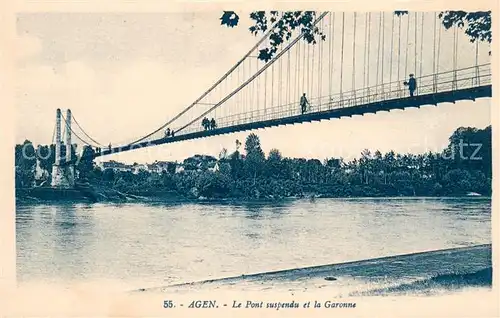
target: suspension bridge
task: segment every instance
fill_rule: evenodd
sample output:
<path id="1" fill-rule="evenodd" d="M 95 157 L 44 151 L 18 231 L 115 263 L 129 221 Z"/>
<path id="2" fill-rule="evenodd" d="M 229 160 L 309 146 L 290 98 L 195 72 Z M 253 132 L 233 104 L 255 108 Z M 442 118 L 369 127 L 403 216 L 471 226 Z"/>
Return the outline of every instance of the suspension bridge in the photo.
<path id="1" fill-rule="evenodd" d="M 278 45 L 276 54 L 269 61 L 262 61 L 258 57 L 260 51 L 270 46 L 279 32 L 279 19 L 257 42 L 250 50 L 197 99 L 157 128 L 133 140 L 114 144 L 100 143 L 89 135 L 69 112 L 65 118 L 58 109 L 55 132 L 56 150 L 56 167 L 62 167 L 72 163 L 71 152 L 67 150 L 65 158 L 61 157 L 61 122 L 62 117 L 66 131 L 66 142 L 70 144 L 72 135 L 82 144 L 94 148 L 94 158 L 136 149 L 242 131 L 331 119 L 376 112 L 476 99 L 492 96 L 489 43 L 480 41 L 471 42 L 464 30 L 456 26 L 446 29 L 435 12 L 413 12 L 403 15 L 396 15 L 392 12 L 370 13 L 321 12 L 317 14 L 313 26 L 318 32 L 312 44 L 305 40 L 306 30 L 299 28 L 293 31 L 293 36 Z M 407 83 L 410 73 L 416 79 L 416 87 L 411 93 Z M 308 101 L 308 106 L 303 110 L 300 100 L 304 93 Z M 207 121 L 214 125 L 206 125 Z"/>

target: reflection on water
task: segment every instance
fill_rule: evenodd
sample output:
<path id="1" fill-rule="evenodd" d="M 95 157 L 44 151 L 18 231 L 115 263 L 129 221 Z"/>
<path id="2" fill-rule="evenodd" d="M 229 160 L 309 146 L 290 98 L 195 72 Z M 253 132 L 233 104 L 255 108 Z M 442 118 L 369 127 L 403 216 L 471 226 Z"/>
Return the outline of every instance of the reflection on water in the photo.
<path id="1" fill-rule="evenodd" d="M 38 281 L 66 282 L 99 279 L 119 280 L 133 286 L 158 285 L 237 275 L 288 268 L 341 262 L 428 250 L 487 243 L 491 242 L 490 224 L 491 200 L 478 198 L 452 199 L 415 198 L 407 199 L 378 199 L 325 199 L 288 201 L 276 204 L 264 203 L 235 204 L 231 203 L 137 204 L 87 204 L 23 205 L 17 207 L 17 251 L 18 279 L 23 282 Z"/>

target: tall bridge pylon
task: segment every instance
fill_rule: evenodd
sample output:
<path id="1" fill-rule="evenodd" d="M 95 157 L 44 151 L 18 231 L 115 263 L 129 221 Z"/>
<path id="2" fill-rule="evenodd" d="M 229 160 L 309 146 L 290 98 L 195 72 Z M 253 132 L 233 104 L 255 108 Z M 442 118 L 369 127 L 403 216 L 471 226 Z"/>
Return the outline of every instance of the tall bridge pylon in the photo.
<path id="1" fill-rule="evenodd" d="M 55 161 L 52 168 L 52 175 L 51 186 L 58 188 L 72 188 L 75 184 L 75 168 L 72 162 L 72 153 L 71 130 L 71 110 L 68 108 L 65 123 L 65 140 L 66 144 L 65 153 L 65 163 L 63 163 L 61 151 L 63 146 L 61 138 L 61 110 L 58 108 L 56 112 L 56 122 L 55 145 Z"/>

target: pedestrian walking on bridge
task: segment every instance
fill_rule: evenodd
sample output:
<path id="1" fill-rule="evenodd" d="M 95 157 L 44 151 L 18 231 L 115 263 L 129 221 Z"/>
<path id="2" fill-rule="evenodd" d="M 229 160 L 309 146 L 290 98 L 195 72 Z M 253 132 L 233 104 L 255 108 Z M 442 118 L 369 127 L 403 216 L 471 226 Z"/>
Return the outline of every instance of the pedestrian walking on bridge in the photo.
<path id="1" fill-rule="evenodd" d="M 202 125 L 206 131 L 207 130 L 210 129 L 210 121 L 206 116 L 202 121 Z"/>
<path id="2" fill-rule="evenodd" d="M 302 115 L 303 114 L 305 113 L 307 109 L 307 105 L 310 105 L 306 97 L 306 93 L 303 93 L 303 94 L 300 99 L 300 103 Z"/>
<path id="3" fill-rule="evenodd" d="M 408 86 L 409 91 L 410 95 L 410 97 L 413 97 L 417 86 L 416 81 L 415 77 L 414 79 L 414 74 L 409 74 L 409 79 L 407 83 L 405 80 L 404 85 Z"/>

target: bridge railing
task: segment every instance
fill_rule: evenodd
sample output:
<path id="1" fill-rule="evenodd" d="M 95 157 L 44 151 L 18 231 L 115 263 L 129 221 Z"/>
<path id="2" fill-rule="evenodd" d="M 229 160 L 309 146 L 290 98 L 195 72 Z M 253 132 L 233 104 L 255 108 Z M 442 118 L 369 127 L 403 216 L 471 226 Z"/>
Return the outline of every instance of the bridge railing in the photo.
<path id="1" fill-rule="evenodd" d="M 336 94 L 312 98 L 310 101 L 310 106 L 306 113 L 308 114 L 334 110 L 339 108 L 352 107 L 373 103 L 410 97 L 408 87 L 403 84 L 403 80 L 401 80 L 349 91 L 336 93 Z M 419 96 L 470 88 L 491 84 L 491 64 L 484 64 L 461 69 L 432 74 L 416 78 L 417 87 L 413 95 Z M 298 100 L 296 102 L 244 112 L 234 114 L 217 119 L 217 128 L 221 128 L 262 121 L 298 116 L 302 114 L 300 105 Z M 190 127 L 183 130 L 182 134 L 197 132 L 202 131 L 201 122 L 198 127 Z"/>

